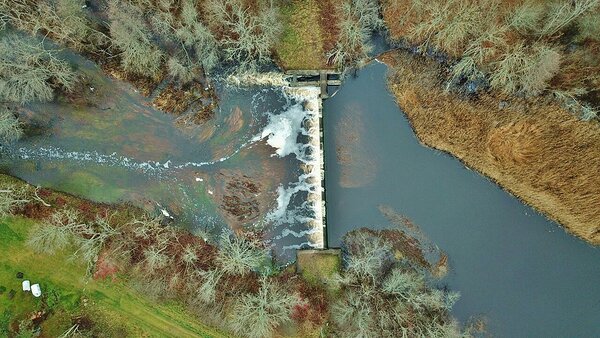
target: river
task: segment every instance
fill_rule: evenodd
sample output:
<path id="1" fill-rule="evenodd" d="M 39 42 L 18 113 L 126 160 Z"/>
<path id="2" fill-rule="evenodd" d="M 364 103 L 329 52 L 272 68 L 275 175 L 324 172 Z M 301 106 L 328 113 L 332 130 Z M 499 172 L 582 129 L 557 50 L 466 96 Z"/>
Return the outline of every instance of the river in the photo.
<path id="1" fill-rule="evenodd" d="M 30 125 L 25 138 L 13 147 L 3 147 L 0 158 L 0 171 L 19 177 L 33 184 L 58 189 L 100 202 L 131 202 L 152 211 L 173 216 L 175 224 L 185 226 L 194 233 L 214 238 L 225 229 L 257 228 L 271 244 L 280 261 L 293 260 L 295 248 L 319 245 L 320 232 L 312 223 L 319 216 L 309 195 L 318 193 L 318 182 L 311 181 L 311 167 L 315 168 L 304 119 L 310 115 L 302 101 L 315 99 L 315 91 L 291 94 L 279 87 L 255 86 L 239 88 L 215 81 L 221 104 L 213 120 L 201 125 L 181 125 L 176 118 L 153 109 L 151 100 L 141 96 L 127 84 L 104 76 L 95 64 L 75 55 L 69 57 L 89 80 L 90 102 L 71 103 L 63 101 L 28 106 L 20 115 Z M 419 145 L 405 117 L 385 87 L 386 66 L 375 62 L 360 71 L 357 77 L 348 78 L 338 93 L 324 103 L 324 112 L 329 246 L 336 246 L 347 231 L 360 227 L 386 228 L 392 226 L 379 211 L 379 206 L 386 206 L 412 219 L 429 239 L 449 255 L 451 273 L 439 283 L 461 292 L 463 296 L 452 311 L 463 322 L 473 314 L 488 317 L 490 333 L 504 337 L 600 337 L 600 250 L 570 235 L 481 176 L 467 169 L 452 157 Z"/>
<path id="2" fill-rule="evenodd" d="M 481 315 L 487 319 L 489 333 L 501 337 L 600 337 L 600 249 L 568 234 L 558 225 L 519 201 L 489 180 L 466 168 L 456 159 L 444 153 L 422 146 L 416 138 L 405 116 L 386 87 L 386 65 L 373 63 L 360 71 L 357 77 L 347 79 L 337 94 L 324 102 L 324 112 L 328 242 L 330 246 L 336 246 L 347 231 L 360 227 L 385 228 L 394 227 L 379 211 L 379 206 L 387 206 L 415 221 L 427 237 L 449 255 L 450 273 L 441 283 L 462 294 L 453 310 L 454 315 L 463 322 L 473 315 Z"/>
<path id="3" fill-rule="evenodd" d="M 96 64 L 68 51 L 64 54 L 78 69 L 86 84 L 84 100 L 70 101 L 60 98 L 54 102 L 27 105 L 21 112 L 21 118 L 26 124 L 26 136 L 15 145 L 2 147 L 0 154 L 0 171 L 23 179 L 32 184 L 55 189 L 100 202 L 130 202 L 149 211 L 172 218 L 175 225 L 184 226 L 197 235 L 216 240 L 222 231 L 232 228 L 239 231 L 247 229 L 261 233 L 272 245 L 277 257 L 282 261 L 288 261 L 295 257 L 295 248 L 322 245 L 322 229 L 313 222 L 320 210 L 307 197 L 315 187 L 306 168 L 313 162 L 304 121 L 312 112 L 306 109 L 303 100 L 317 100 L 318 89 L 291 92 L 283 88 L 265 85 L 233 86 L 224 78 L 215 77 L 214 82 L 220 102 L 213 118 L 199 125 L 182 123 L 177 117 L 155 110 L 151 99 L 142 96 L 128 84 L 105 76 Z"/>

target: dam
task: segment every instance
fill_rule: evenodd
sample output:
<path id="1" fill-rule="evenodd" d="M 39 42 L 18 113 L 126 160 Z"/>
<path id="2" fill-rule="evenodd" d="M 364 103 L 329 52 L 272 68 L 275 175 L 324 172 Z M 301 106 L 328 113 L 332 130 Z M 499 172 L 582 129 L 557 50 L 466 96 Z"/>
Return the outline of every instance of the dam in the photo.
<path id="1" fill-rule="evenodd" d="M 311 146 L 314 163 L 310 165 L 313 168 L 306 168 L 314 181 L 312 182 L 316 188 L 309 195 L 309 200 L 315 207 L 315 217 L 313 227 L 316 236 L 313 236 L 313 247 L 319 249 L 327 249 L 327 222 L 326 193 L 326 174 L 324 147 L 323 112 L 323 100 L 329 98 L 328 86 L 341 86 L 340 73 L 334 70 L 291 70 L 284 73 L 290 77 L 289 83 L 292 93 L 295 88 L 317 88 L 319 92 L 317 99 L 306 103 L 304 108 L 309 112 L 307 121 L 308 141 Z"/>

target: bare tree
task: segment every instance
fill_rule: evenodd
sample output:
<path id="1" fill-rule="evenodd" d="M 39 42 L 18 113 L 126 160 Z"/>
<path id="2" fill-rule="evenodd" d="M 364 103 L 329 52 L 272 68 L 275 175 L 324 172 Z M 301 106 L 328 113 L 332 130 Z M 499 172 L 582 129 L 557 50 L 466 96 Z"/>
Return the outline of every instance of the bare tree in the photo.
<path id="1" fill-rule="evenodd" d="M 84 223 L 80 223 L 77 227 L 72 228 L 73 233 L 77 235 L 75 243 L 78 247 L 76 251 L 73 253 L 73 257 L 80 259 L 87 263 L 90 273 L 93 266 L 98 259 L 98 255 L 101 250 L 109 239 L 113 238 L 121 234 L 120 232 L 111 225 L 111 219 L 116 215 L 114 214 L 102 216 L 98 215 L 93 223 L 88 224 Z"/>
<path id="2" fill-rule="evenodd" d="M 469 333 L 461 331 L 448 312 L 458 297 L 457 293 L 447 292 L 430 287 L 426 282 L 422 270 L 412 265 L 410 261 L 397 261 L 392 254 L 393 248 L 375 233 L 367 231 L 355 231 L 345 237 L 343 246 L 348 267 L 343 271 L 343 275 L 335 278 L 343 291 L 332 307 L 331 314 L 335 327 L 342 336 L 367 337 L 470 337 Z"/>
<path id="3" fill-rule="evenodd" d="M 0 189 L 0 217 L 5 217 L 10 215 L 19 207 L 30 201 L 29 200 L 28 195 L 29 192 L 26 186 L 18 186 L 14 184 L 8 184 Z"/>
<path id="4" fill-rule="evenodd" d="M 159 3 L 152 12 L 149 20 L 154 32 L 161 37 L 162 42 L 174 47 L 169 49 L 171 54 L 167 63 L 167 67 L 170 76 L 184 84 L 191 82 L 198 76 L 198 72 L 201 67 L 207 72 L 213 69 L 217 64 L 219 60 L 217 41 L 210 30 L 202 23 L 198 15 L 198 0 L 182 0 L 180 5 L 181 11 L 177 17 L 172 12 L 173 5 L 170 0 L 165 3 Z"/>
<path id="5" fill-rule="evenodd" d="M 263 249 L 259 248 L 256 244 L 235 236 L 225 233 L 221 236 L 220 247 L 216 260 L 220 265 L 221 270 L 230 275 L 246 275 L 251 271 L 256 269 L 268 260 L 267 252 Z"/>
<path id="6" fill-rule="evenodd" d="M 202 276 L 202 283 L 198 289 L 195 295 L 195 299 L 201 303 L 207 305 L 214 304 L 216 300 L 217 288 L 220 281 L 223 276 L 223 272 L 215 269 L 204 272 L 200 272 L 199 275 Z"/>
<path id="7" fill-rule="evenodd" d="M 380 5 L 378 0 L 352 0 L 343 3 L 341 7 L 342 14 L 339 25 L 340 30 L 338 39 L 335 50 L 329 52 L 329 58 L 333 60 L 333 63 L 341 67 L 358 61 L 366 57 L 373 47 L 369 43 L 372 32 L 383 27 L 383 21 L 380 16 Z"/>
<path id="8" fill-rule="evenodd" d="M 491 64 L 494 68 L 490 77 L 490 83 L 493 88 L 501 90 L 509 94 L 513 94 L 519 92 L 529 95 L 538 95 L 547 88 L 549 82 L 558 72 L 560 68 L 561 58 L 561 54 L 556 50 L 544 44 L 539 43 L 531 47 L 526 47 L 523 43 L 510 48 L 502 55 L 500 60 Z"/>
<path id="9" fill-rule="evenodd" d="M 84 0 L 49 0 L 51 1 L 40 2 L 37 4 L 39 21 L 38 27 L 42 30 L 51 34 L 52 38 L 60 43 L 66 44 L 78 50 L 91 49 L 95 49 L 95 46 L 90 46 L 94 39 L 103 35 L 94 29 L 91 23 L 86 16 Z"/>
<path id="10" fill-rule="evenodd" d="M 231 326 L 234 332 L 240 336 L 255 337 L 270 337 L 275 329 L 280 325 L 289 320 L 294 306 L 298 303 L 298 297 L 288 293 L 277 285 L 270 282 L 264 277 L 261 282 L 261 286 L 257 294 L 245 294 L 235 302 L 231 315 Z"/>
<path id="11" fill-rule="evenodd" d="M 121 56 L 121 64 L 124 70 L 133 73 L 146 76 L 158 76 L 164 56 L 162 51 L 156 47 L 153 41 L 152 33 L 145 21 L 143 12 L 140 8 L 126 1 L 120 0 L 110 0 L 109 7 L 110 31 L 113 39 L 113 43 L 122 51 Z"/>
<path id="12" fill-rule="evenodd" d="M 170 259 L 164 252 L 167 246 L 161 247 L 156 246 L 158 245 L 153 245 L 143 250 L 145 262 L 144 260 L 144 264 L 146 268 L 149 273 L 154 274 L 156 271 L 165 267 L 169 264 Z"/>
<path id="13" fill-rule="evenodd" d="M 70 209 L 64 209 L 54 213 L 47 219 L 31 229 L 27 243 L 34 251 L 42 253 L 51 254 L 63 249 L 73 242 L 75 229 L 82 225 L 78 222 L 79 215 L 74 211 Z"/>
<path id="14" fill-rule="evenodd" d="M 271 52 L 282 31 L 282 26 L 278 10 L 272 1 L 257 0 L 258 8 L 255 13 L 243 0 L 207 0 L 206 7 L 209 14 L 209 21 L 214 30 L 220 32 L 219 44 L 224 53 L 226 61 L 237 63 L 240 70 L 250 70 L 256 68 L 259 64 L 271 61 Z"/>
<path id="15" fill-rule="evenodd" d="M 3 106 L 0 110 L 0 143 L 6 143 L 10 144 L 18 140 L 22 136 L 23 132 L 19 121 L 14 112 L 9 109 Z"/>
<path id="16" fill-rule="evenodd" d="M 11 24 L 16 27 L 34 34 L 40 33 L 49 36 L 58 42 L 80 50 L 94 51 L 100 45 L 108 42 L 108 37 L 95 28 L 95 24 L 87 17 L 85 0 L 50 0 L 33 2 L 29 0 L 0 0 L 0 21 Z"/>
<path id="17" fill-rule="evenodd" d="M 576 19 L 585 13 L 589 12 L 600 5 L 600 0 L 575 0 L 568 2 L 553 3 L 550 8 L 548 15 L 541 29 L 537 30 L 536 34 L 542 37 L 547 36 L 551 36 L 566 28 L 568 26 Z"/>
<path id="18" fill-rule="evenodd" d="M 52 100 L 55 88 L 61 88 L 69 92 L 75 86 L 76 75 L 66 62 L 58 58 L 55 52 L 47 49 L 33 38 L 12 34 L 0 38 L 0 100 L 11 102 L 17 102 L 22 104 L 33 101 L 47 101 Z"/>

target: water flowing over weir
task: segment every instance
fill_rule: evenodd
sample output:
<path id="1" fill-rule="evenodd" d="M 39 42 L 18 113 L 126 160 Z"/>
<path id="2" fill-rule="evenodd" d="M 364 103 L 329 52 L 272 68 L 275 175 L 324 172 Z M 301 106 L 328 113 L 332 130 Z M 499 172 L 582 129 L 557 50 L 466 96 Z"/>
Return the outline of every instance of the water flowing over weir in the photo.
<path id="1" fill-rule="evenodd" d="M 307 246 L 315 248 L 325 248 L 324 231 L 324 208 L 322 180 L 323 170 L 323 159 L 320 138 L 321 133 L 320 124 L 321 107 L 320 90 L 315 87 L 287 87 L 285 90 L 288 96 L 298 102 L 281 115 L 272 116 L 271 122 L 263 132 L 263 136 L 268 135 L 268 144 L 276 148 L 278 156 L 286 156 L 294 152 L 297 159 L 302 162 L 302 169 L 304 173 L 300 175 L 298 181 L 285 188 L 280 186 L 277 201 L 277 208 L 267 216 L 277 224 L 284 224 L 299 221 L 308 225 L 307 229 L 300 231 L 295 231 L 291 229 L 284 229 L 281 234 L 274 237 L 275 241 L 290 236 L 297 238 L 308 238 L 307 242 L 282 246 L 283 250 L 296 249 Z M 305 193 L 307 198 L 299 207 L 289 208 L 292 198 L 299 193 Z M 307 143 L 298 143 L 298 133 L 307 138 Z"/>
<path id="2" fill-rule="evenodd" d="M 39 186 L 53 188 L 102 202 L 130 201 L 138 205 L 173 215 L 177 223 L 200 235 L 216 236 L 224 227 L 253 226 L 264 232 L 279 259 L 283 261 L 295 258 L 294 249 L 304 247 L 320 248 L 324 246 L 322 187 L 322 154 L 319 140 L 321 107 L 320 90 L 315 87 L 289 87 L 285 74 L 273 73 L 226 78 L 215 82 L 221 102 L 213 120 L 198 126 L 177 126 L 175 118 L 152 108 L 152 100 L 139 95 L 126 84 L 100 75 L 100 71 L 85 61 L 80 60 L 82 68 L 94 83 L 94 94 L 99 96 L 92 105 L 78 106 L 64 101 L 31 105 L 22 114 L 26 122 L 34 127 L 34 131 L 14 146 L 0 147 L 0 170 Z M 263 190 L 250 197 L 265 200 L 254 218 L 237 222 L 223 215 L 222 201 L 228 197 L 225 192 L 232 176 L 255 181 Z M 233 191 L 229 197 L 237 197 Z"/>

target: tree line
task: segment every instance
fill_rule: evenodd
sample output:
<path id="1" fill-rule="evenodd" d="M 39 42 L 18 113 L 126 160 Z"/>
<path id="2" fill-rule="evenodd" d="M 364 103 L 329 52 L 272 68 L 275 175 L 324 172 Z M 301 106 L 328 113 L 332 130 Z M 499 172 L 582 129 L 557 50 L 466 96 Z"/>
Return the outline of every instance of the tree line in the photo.
<path id="1" fill-rule="evenodd" d="M 59 198 L 45 190 L 40 190 L 22 183 L 13 183 L 0 186 L 0 218 L 27 213 L 27 209 L 44 210 L 28 234 L 27 245 L 37 253 L 48 255 L 67 249 L 72 252 L 72 260 L 87 264 L 90 278 L 107 261 L 114 263 L 131 286 L 156 301 L 178 301 L 205 322 L 243 337 L 270 337 L 283 325 L 293 322 L 328 327 L 329 333 L 342 337 L 471 337 L 474 331 L 468 326 L 462 329 L 449 313 L 459 294 L 432 287 L 430 271 L 408 256 L 398 257 L 394 240 L 378 232 L 364 229 L 351 232 L 343 238 L 343 269 L 326 280 L 333 294 L 322 285 L 313 285 L 297 275 L 274 264 L 270 251 L 260 239 L 223 232 L 215 245 L 184 230 L 163 224 L 161 219 L 130 211 L 113 211 L 104 207 L 92 213 L 73 202 L 58 204 Z"/>

